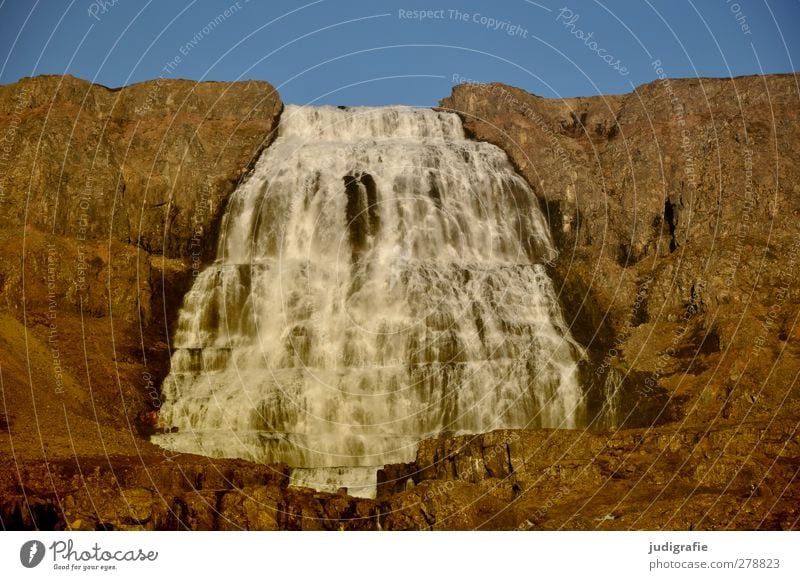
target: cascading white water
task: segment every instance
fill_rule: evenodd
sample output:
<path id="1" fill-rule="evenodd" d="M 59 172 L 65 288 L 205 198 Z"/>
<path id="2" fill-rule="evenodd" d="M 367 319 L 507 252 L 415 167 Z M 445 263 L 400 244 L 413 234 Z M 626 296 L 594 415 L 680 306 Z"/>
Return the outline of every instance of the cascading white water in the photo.
<path id="1" fill-rule="evenodd" d="M 329 491 L 345 486 L 352 495 L 373 495 L 377 468 L 389 463 L 412 461 L 419 440 L 442 433 L 478 433 L 500 428 L 548 427 L 575 428 L 582 420 L 584 403 L 577 377 L 577 361 L 583 353 L 569 335 L 543 263 L 555 256 L 546 225 L 530 187 L 513 169 L 502 149 L 466 139 L 460 119 L 455 114 L 403 107 L 350 108 L 286 106 L 277 139 L 261 156 L 252 175 L 233 195 L 225 215 L 215 263 L 199 274 L 180 312 L 170 373 L 163 385 L 162 424 L 176 432 L 155 436 L 156 443 L 177 451 L 289 464 L 295 483 Z"/>

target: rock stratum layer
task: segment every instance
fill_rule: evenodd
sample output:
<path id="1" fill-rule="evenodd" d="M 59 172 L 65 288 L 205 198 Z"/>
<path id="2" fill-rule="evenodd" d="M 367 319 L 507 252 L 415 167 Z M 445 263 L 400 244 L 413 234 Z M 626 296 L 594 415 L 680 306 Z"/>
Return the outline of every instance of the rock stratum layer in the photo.
<path id="1" fill-rule="evenodd" d="M 161 80 L 113 90 L 68 77 L 38 77 L 0 88 L 0 204 L 5 225 L 0 235 L 0 382 L 3 406 L 0 410 L 0 521 L 11 529 L 797 529 L 800 505 L 797 380 L 800 367 L 798 267 L 800 210 L 798 84 L 793 74 L 733 79 L 661 80 L 622 96 L 549 100 L 503 85 L 461 85 L 440 105 L 461 115 L 473 137 L 502 147 L 539 197 L 561 255 L 551 268 L 573 334 L 587 349 L 583 381 L 597 420 L 589 431 L 519 430 L 424 441 L 413 463 L 387 466 L 379 474 L 378 498 L 371 500 L 289 487 L 288 468 L 164 452 L 147 441 L 159 403 L 159 387 L 167 370 L 170 333 L 183 295 L 194 275 L 213 254 L 218 220 L 232 191 L 273 135 L 283 104 L 268 83 L 199 83 Z M 601 402 L 611 396 L 613 412 L 601 411 Z"/>

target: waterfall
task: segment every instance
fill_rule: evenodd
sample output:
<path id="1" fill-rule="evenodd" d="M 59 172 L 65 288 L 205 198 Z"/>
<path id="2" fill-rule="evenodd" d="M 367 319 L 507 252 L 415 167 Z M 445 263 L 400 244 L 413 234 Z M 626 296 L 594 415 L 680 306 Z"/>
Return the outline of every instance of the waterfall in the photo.
<path id="1" fill-rule="evenodd" d="M 617 430 L 620 426 L 620 401 L 624 378 L 623 374 L 615 368 L 609 367 L 602 388 L 603 401 L 603 406 L 599 417 L 600 421 L 600 427 L 609 430 Z"/>
<path id="2" fill-rule="evenodd" d="M 514 170 L 504 152 L 493 145 L 468 140 L 457 114 L 404 107 L 352 108 L 286 106 L 276 140 L 260 157 L 250 177 L 233 194 L 223 219 L 216 260 L 196 278 L 179 315 L 170 372 L 163 385 L 164 404 L 159 416 L 166 433 L 153 437 L 156 443 L 172 450 L 290 465 L 294 484 L 364 496 L 374 495 L 376 472 L 383 464 L 412 461 L 419 440 L 445 433 L 479 433 L 501 428 L 580 427 L 585 406 L 576 371 L 582 350 L 569 334 L 544 264 L 555 257 L 547 226 L 531 188 Z"/>

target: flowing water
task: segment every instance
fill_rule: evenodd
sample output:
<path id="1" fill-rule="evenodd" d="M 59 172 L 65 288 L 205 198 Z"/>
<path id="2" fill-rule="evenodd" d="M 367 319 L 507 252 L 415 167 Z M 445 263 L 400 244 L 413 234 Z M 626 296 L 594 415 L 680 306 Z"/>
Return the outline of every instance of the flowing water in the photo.
<path id="1" fill-rule="evenodd" d="M 197 277 L 180 313 L 170 372 L 163 385 L 162 425 L 176 432 L 153 437 L 158 444 L 177 451 L 285 463 L 292 467 L 293 483 L 330 491 L 345 486 L 352 495 L 374 495 L 377 469 L 385 464 L 412 461 L 419 440 L 443 433 L 479 433 L 501 428 L 547 427 L 574 428 L 583 422 L 584 403 L 577 377 L 577 361 L 583 354 L 565 327 L 554 290 L 543 264 L 555 256 L 546 225 L 532 190 L 514 170 L 503 151 L 492 145 L 468 140 L 456 114 L 400 107 L 369 108 L 285 107 L 277 140 L 262 154 L 251 176 L 233 194 L 223 220 L 216 261 Z"/>

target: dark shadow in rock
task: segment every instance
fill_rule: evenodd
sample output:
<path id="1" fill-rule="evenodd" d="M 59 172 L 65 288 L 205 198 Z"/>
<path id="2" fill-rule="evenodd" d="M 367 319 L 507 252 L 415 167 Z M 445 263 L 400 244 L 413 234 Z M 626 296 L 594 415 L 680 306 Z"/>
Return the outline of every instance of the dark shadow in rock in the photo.
<path id="1" fill-rule="evenodd" d="M 682 359 L 690 359 L 686 363 L 687 368 L 694 365 L 693 361 L 697 356 L 713 354 L 721 351 L 721 341 L 716 327 L 713 326 L 708 329 L 703 328 L 697 324 L 685 338 L 682 345 L 675 350 L 675 357 Z"/>
<path id="2" fill-rule="evenodd" d="M 64 528 L 64 521 L 60 511 L 52 501 L 44 499 L 34 499 L 29 492 L 28 497 L 21 496 L 15 501 L 5 502 L 0 513 L 0 528 L 6 531 L 60 530 Z"/>

